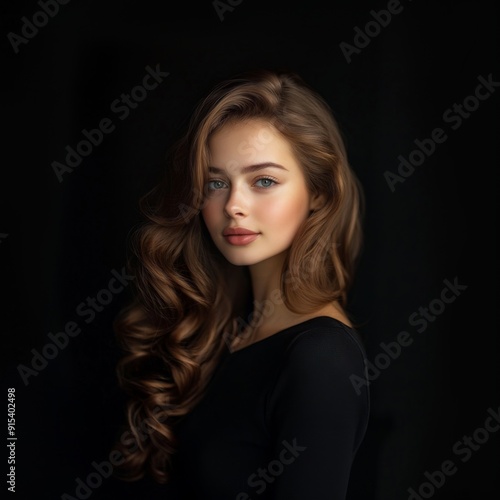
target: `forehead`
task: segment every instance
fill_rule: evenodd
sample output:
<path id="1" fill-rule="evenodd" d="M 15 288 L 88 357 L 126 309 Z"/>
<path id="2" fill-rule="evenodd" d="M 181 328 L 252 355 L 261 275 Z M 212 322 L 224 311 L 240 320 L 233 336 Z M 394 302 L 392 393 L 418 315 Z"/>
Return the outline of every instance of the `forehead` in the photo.
<path id="1" fill-rule="evenodd" d="M 268 144 L 279 137 L 278 132 L 272 124 L 262 119 L 248 119 L 243 121 L 231 121 L 225 124 L 212 134 L 209 140 L 209 148 L 212 152 L 219 149 L 221 145 L 228 147 L 239 141 L 244 142 L 249 142 L 264 146 Z"/>
<path id="2" fill-rule="evenodd" d="M 244 121 L 231 122 L 224 125 L 211 136 L 208 142 L 210 165 L 219 169 L 230 167 L 234 170 L 237 166 L 241 168 L 254 163 L 261 163 L 272 162 L 280 164 L 287 163 L 297 163 L 292 151 L 291 143 L 269 122 L 261 119 L 253 119 Z"/>

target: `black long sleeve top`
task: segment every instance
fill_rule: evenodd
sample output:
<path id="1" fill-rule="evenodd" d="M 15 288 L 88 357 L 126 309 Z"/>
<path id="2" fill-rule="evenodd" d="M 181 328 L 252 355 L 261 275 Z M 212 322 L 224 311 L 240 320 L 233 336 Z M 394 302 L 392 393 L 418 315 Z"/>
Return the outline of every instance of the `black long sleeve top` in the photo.
<path id="1" fill-rule="evenodd" d="M 203 500 L 345 500 L 352 461 L 366 431 L 369 413 L 369 395 L 364 362 L 365 354 L 358 333 L 337 320 L 326 316 L 320 316 L 285 329 L 236 351 L 226 349 L 207 387 L 205 394 L 196 407 L 175 425 L 180 448 L 174 459 L 174 475 L 166 499 Z"/>

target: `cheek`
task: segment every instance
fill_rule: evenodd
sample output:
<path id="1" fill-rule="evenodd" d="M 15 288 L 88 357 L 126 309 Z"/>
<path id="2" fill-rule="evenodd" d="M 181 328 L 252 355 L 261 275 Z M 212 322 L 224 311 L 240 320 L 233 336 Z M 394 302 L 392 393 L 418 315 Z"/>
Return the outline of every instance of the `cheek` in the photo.
<path id="1" fill-rule="evenodd" d="M 296 192 L 290 195 L 284 196 L 274 200 L 268 199 L 257 205 L 259 212 L 262 218 L 278 228 L 294 227 L 299 225 L 308 213 L 308 208 L 307 199 L 303 193 Z"/>
<path id="2" fill-rule="evenodd" d="M 209 200 L 211 201 L 207 201 L 201 211 L 202 218 L 210 232 L 214 227 L 220 220 L 220 209 L 217 204 L 214 200 Z"/>

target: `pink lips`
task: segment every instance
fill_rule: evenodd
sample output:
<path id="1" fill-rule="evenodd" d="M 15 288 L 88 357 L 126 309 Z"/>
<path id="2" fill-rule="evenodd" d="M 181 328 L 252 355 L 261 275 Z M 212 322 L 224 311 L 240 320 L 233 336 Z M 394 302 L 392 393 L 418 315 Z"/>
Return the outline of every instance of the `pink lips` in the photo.
<path id="1" fill-rule="evenodd" d="M 244 228 L 234 227 L 233 228 L 229 227 L 223 231 L 223 235 L 230 244 L 238 246 L 244 245 L 248 244 L 256 239 L 260 234 Z"/>

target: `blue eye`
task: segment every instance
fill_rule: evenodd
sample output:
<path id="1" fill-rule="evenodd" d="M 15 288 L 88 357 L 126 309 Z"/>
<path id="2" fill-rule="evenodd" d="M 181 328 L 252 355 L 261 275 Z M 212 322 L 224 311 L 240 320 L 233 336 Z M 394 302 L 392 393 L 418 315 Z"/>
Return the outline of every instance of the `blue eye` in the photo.
<path id="1" fill-rule="evenodd" d="M 271 178 L 268 177 L 264 177 L 259 179 L 256 181 L 256 185 L 258 182 L 262 182 L 265 184 L 262 184 L 258 187 L 268 188 L 277 183 L 276 182 L 276 181 Z"/>
<path id="2" fill-rule="evenodd" d="M 221 186 L 226 184 L 222 181 L 218 180 L 213 180 L 208 182 L 208 189 L 211 190 L 219 190 L 223 188 L 223 186 Z"/>

